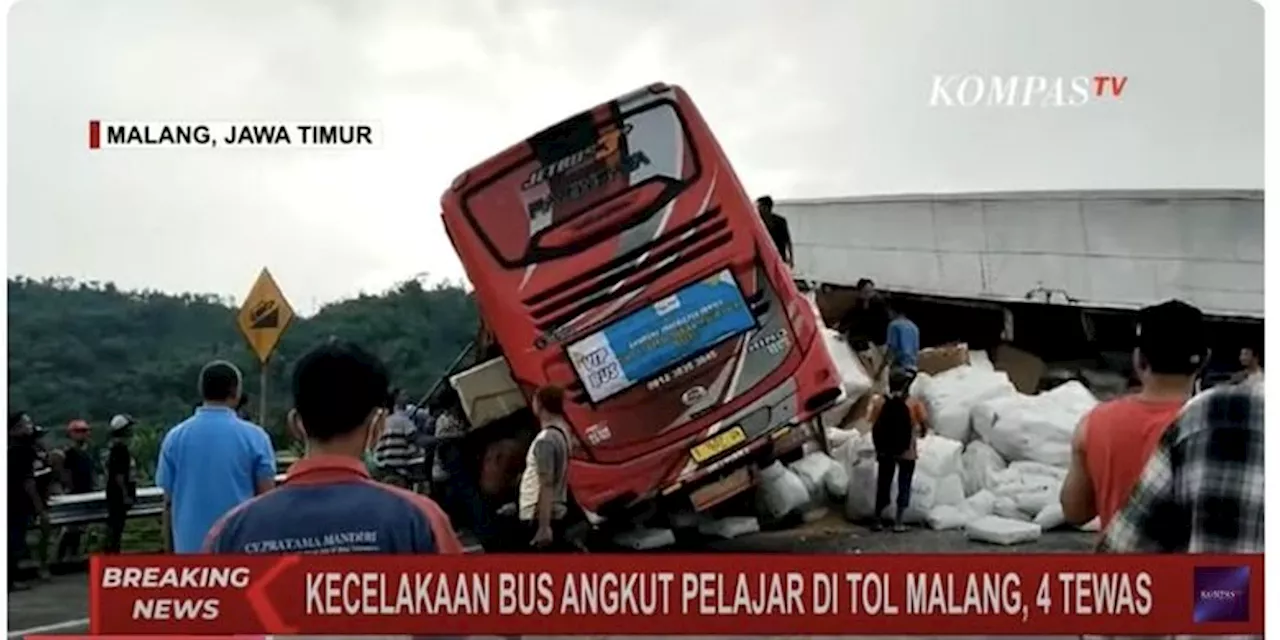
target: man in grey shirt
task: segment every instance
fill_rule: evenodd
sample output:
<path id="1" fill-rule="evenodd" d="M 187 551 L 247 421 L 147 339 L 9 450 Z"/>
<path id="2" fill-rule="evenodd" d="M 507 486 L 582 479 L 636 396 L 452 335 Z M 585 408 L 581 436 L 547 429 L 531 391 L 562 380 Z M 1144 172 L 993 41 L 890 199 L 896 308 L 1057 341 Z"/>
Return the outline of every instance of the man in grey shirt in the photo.
<path id="1" fill-rule="evenodd" d="M 518 504 L 520 521 L 532 535 L 531 546 L 546 550 L 567 550 L 571 548 L 565 538 L 565 520 L 568 509 L 567 470 L 570 444 L 563 406 L 565 392 L 557 387 L 542 387 L 535 393 L 532 408 L 542 427 L 530 445 L 526 459 L 526 464 L 519 485 Z"/>

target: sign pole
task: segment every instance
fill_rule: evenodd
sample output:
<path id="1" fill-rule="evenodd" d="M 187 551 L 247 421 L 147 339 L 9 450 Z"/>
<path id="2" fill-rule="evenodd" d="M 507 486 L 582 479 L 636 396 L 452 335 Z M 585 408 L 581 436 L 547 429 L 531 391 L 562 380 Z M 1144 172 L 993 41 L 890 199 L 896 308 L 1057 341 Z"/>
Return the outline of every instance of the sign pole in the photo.
<path id="1" fill-rule="evenodd" d="M 269 360 L 279 343 L 281 336 L 293 320 L 294 312 L 268 271 L 264 267 L 237 315 L 237 324 L 260 363 L 260 379 L 258 417 L 259 424 L 264 427 L 268 424 L 267 415 L 268 371 Z"/>
<path id="2" fill-rule="evenodd" d="M 268 424 L 267 417 L 267 398 L 268 370 L 267 361 L 263 361 L 260 370 L 259 410 L 258 415 L 258 425 L 264 427 Z"/>

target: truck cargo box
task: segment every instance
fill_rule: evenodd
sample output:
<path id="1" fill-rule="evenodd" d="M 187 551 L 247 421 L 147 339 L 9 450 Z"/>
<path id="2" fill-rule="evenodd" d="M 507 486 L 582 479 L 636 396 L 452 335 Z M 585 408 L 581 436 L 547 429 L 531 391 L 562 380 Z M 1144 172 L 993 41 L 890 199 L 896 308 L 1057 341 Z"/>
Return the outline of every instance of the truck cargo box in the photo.
<path id="1" fill-rule="evenodd" d="M 519 410 L 527 407 L 524 397 L 513 378 L 507 361 L 503 358 L 494 358 L 451 377 L 449 381 L 458 394 L 464 412 L 473 430 L 513 414 Z"/>

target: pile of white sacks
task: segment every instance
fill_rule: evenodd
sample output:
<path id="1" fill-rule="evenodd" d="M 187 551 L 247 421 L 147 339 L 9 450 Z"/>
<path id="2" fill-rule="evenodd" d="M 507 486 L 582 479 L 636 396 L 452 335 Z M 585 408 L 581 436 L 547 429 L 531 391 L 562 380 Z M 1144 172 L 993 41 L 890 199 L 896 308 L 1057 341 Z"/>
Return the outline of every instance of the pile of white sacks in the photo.
<path id="1" fill-rule="evenodd" d="M 1070 458 L 1072 435 L 1079 420 L 1098 403 L 1089 391 L 1076 381 L 1036 395 L 1019 394 L 1005 373 L 995 370 L 984 352 L 970 352 L 970 363 L 933 376 L 919 375 L 910 392 L 927 405 L 934 431 L 918 443 L 918 458 L 906 520 L 939 529 L 964 529 L 969 537 L 1003 545 L 1036 540 L 1041 532 L 1064 525 L 1058 497 Z M 827 428 L 832 455 L 814 452 L 787 468 L 777 465 L 761 472 L 760 507 L 762 515 L 775 518 L 814 502 L 843 500 L 848 520 L 870 519 L 874 510 L 877 466 L 870 433 Z M 842 420 L 854 401 L 871 389 L 870 380 L 844 341 L 828 329 L 826 340 L 844 381 L 847 399 L 822 418 L 828 428 Z M 888 517 L 894 508 L 892 504 L 882 516 Z M 1085 529 L 1096 529 L 1096 521 Z"/>

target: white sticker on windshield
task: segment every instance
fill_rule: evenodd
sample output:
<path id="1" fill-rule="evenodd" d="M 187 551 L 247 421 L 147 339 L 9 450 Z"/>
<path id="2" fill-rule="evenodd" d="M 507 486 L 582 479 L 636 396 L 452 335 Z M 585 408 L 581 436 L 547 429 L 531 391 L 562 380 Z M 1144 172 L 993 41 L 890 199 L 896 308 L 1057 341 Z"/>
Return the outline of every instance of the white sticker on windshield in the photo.
<path id="1" fill-rule="evenodd" d="M 680 308 L 680 300 L 674 294 L 655 303 L 653 308 L 659 316 L 665 315 Z"/>

